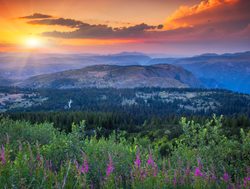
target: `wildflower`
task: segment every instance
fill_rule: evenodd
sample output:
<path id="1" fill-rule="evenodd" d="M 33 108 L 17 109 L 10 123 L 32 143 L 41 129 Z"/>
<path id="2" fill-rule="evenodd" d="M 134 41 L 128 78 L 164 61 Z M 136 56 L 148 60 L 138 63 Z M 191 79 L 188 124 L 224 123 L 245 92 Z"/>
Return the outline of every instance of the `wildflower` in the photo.
<path id="1" fill-rule="evenodd" d="M 145 179 L 147 176 L 147 172 L 145 170 L 141 169 L 140 172 L 141 179 Z"/>
<path id="2" fill-rule="evenodd" d="M 140 155 L 139 151 L 136 155 L 136 159 L 134 163 L 135 163 L 136 168 L 140 168 L 141 164 Z"/>
<path id="3" fill-rule="evenodd" d="M 230 179 L 230 177 L 228 173 L 226 171 L 223 176 L 223 178 L 224 182 L 228 182 Z"/>
<path id="4" fill-rule="evenodd" d="M 213 181 L 215 181 L 217 178 L 215 174 L 213 173 L 212 172 L 211 179 Z"/>
<path id="5" fill-rule="evenodd" d="M 86 156 L 85 157 L 83 163 L 81 167 L 81 168 L 80 172 L 84 174 L 86 174 L 88 172 L 89 168 Z"/>
<path id="6" fill-rule="evenodd" d="M 202 177 L 203 175 L 203 174 L 200 169 L 199 167 L 196 167 L 194 175 L 196 177 Z"/>
<path id="7" fill-rule="evenodd" d="M 250 177 L 245 177 L 244 180 L 244 187 L 247 187 L 248 183 L 250 183 Z"/>
<path id="8" fill-rule="evenodd" d="M 156 177 L 158 173 L 157 165 L 155 164 L 154 163 L 153 170 L 153 176 Z"/>
<path id="9" fill-rule="evenodd" d="M 6 163 L 5 154 L 5 149 L 3 145 L 2 146 L 0 154 L 1 161 L 3 165 Z"/>
<path id="10" fill-rule="evenodd" d="M 148 158 L 147 163 L 148 165 L 153 167 L 155 164 L 155 163 L 152 157 L 152 154 L 150 152 L 149 156 L 149 160 Z"/>
<path id="11" fill-rule="evenodd" d="M 114 170 L 114 168 L 111 155 L 109 155 L 109 162 L 107 166 L 106 172 L 106 176 L 109 177 L 110 175 Z"/>

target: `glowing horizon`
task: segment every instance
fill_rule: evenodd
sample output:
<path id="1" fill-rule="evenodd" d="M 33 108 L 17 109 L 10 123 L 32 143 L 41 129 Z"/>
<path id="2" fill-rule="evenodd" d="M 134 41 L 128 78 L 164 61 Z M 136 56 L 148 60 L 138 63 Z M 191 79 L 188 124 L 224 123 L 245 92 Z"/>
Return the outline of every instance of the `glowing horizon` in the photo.
<path id="1" fill-rule="evenodd" d="M 197 54 L 209 52 L 214 52 L 219 53 L 228 52 L 245 51 L 250 50 L 250 16 L 248 12 L 250 6 L 250 2 L 246 0 L 192 0 L 188 2 L 183 0 L 172 1 L 166 0 L 155 0 L 157 1 L 143 0 L 138 1 L 106 0 L 83 1 L 75 0 L 51 1 L 47 0 L 41 1 L 30 0 L 30 1 L 16 0 L 10 1 L 4 0 L 0 0 L 1 5 L 0 10 L 0 52 L 22 52 L 33 50 L 44 52 L 91 53 L 114 53 L 124 51 L 135 51 L 149 53 L 184 54 Z"/>

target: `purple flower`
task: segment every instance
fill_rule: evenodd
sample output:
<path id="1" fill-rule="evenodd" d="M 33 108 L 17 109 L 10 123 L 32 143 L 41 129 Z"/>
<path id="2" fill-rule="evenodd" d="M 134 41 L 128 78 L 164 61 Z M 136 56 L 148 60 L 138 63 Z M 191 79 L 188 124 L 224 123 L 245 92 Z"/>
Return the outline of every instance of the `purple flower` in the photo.
<path id="1" fill-rule="evenodd" d="M 215 174 L 213 173 L 211 176 L 211 180 L 215 181 L 217 178 Z"/>
<path id="2" fill-rule="evenodd" d="M 153 176 L 156 177 L 158 173 L 157 165 L 155 164 L 154 163 L 153 170 Z"/>
<path id="3" fill-rule="evenodd" d="M 0 154 L 1 161 L 3 165 L 6 163 L 5 154 L 5 149 L 3 145 L 2 146 Z"/>
<path id="4" fill-rule="evenodd" d="M 149 160 L 148 158 L 147 163 L 148 165 L 153 167 L 155 164 L 155 163 L 152 157 L 152 154 L 150 152 L 149 156 Z"/>
<path id="5" fill-rule="evenodd" d="M 226 171 L 223 176 L 223 178 L 224 182 L 228 182 L 230 179 L 230 177 L 228 173 Z"/>
<path id="6" fill-rule="evenodd" d="M 110 175 L 114 170 L 114 168 L 112 158 L 110 154 L 109 157 L 109 162 L 107 166 L 106 172 L 106 176 L 109 177 Z"/>
<path id="7" fill-rule="evenodd" d="M 147 172 L 145 170 L 141 169 L 140 171 L 140 175 L 142 179 L 145 179 L 147 176 Z"/>
<path id="8" fill-rule="evenodd" d="M 140 155 L 139 151 L 136 155 L 136 159 L 134 163 L 136 168 L 140 168 L 141 164 Z"/>
<path id="9" fill-rule="evenodd" d="M 247 187 L 248 183 L 250 183 L 250 177 L 245 177 L 244 180 L 244 187 Z"/>
<path id="10" fill-rule="evenodd" d="M 84 174 L 86 174 L 88 172 L 89 168 L 89 167 L 86 156 L 85 156 L 83 164 L 82 164 L 80 172 Z"/>
<path id="11" fill-rule="evenodd" d="M 202 177 L 203 175 L 203 174 L 200 169 L 199 167 L 196 167 L 194 175 L 196 177 Z"/>

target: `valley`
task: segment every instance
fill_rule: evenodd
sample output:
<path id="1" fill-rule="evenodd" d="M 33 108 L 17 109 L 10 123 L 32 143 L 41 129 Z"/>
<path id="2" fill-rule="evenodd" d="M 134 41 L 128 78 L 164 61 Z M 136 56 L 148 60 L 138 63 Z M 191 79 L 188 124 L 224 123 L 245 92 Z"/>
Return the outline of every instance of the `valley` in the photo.
<path id="1" fill-rule="evenodd" d="M 128 113 L 135 112 L 139 115 L 150 116 L 155 115 L 180 114 L 178 115 L 187 114 L 203 115 L 202 114 L 210 115 L 214 113 L 228 115 L 238 113 L 250 114 L 250 96 L 248 95 L 235 93 L 229 91 L 223 90 L 188 89 L 148 88 L 121 89 L 107 88 L 100 89 L 96 88 L 72 89 L 26 89 L 16 88 L 0 87 L 0 111 L 5 112 L 11 112 L 24 111 L 28 112 L 33 111 L 90 111 L 113 112 L 124 112 Z"/>

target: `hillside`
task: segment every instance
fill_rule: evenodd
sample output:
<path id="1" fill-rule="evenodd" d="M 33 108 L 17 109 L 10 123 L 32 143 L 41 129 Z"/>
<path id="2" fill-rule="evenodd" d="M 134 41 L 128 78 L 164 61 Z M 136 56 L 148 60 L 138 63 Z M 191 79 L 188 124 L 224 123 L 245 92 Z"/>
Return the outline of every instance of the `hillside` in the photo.
<path id="1" fill-rule="evenodd" d="M 74 69 L 79 69 L 87 66 L 104 64 L 117 65 L 142 65 L 146 63 L 152 59 L 144 54 L 140 53 L 136 53 L 122 52 L 124 53 L 106 55 L 86 54 L 53 54 L 31 53 L 0 53 L 0 75 L 5 78 L 12 79 L 26 79 L 33 76 L 52 73 Z"/>
<path id="2" fill-rule="evenodd" d="M 215 54 L 205 54 L 188 58 L 172 59 L 165 58 L 159 59 L 154 59 L 150 61 L 150 64 L 167 63 L 180 66 L 188 70 L 193 73 L 196 77 L 200 79 L 200 80 L 205 87 L 214 88 L 223 88 L 228 89 L 239 92 L 250 93 L 250 52 L 242 52 L 244 53 L 226 54 L 219 55 Z"/>
<path id="3" fill-rule="evenodd" d="M 105 88 L 109 87 L 116 88 L 124 88 L 147 87 L 179 88 L 201 87 L 201 83 L 194 77 L 192 73 L 180 67 L 175 66 L 166 64 L 157 64 L 159 65 L 145 66 L 141 66 L 137 65 L 129 66 L 107 65 L 99 65 L 91 66 L 80 69 L 66 71 L 50 74 L 35 76 L 16 84 L 21 87 L 34 88 L 57 88 L 61 89 L 70 88 L 83 88 L 90 87 Z"/>

